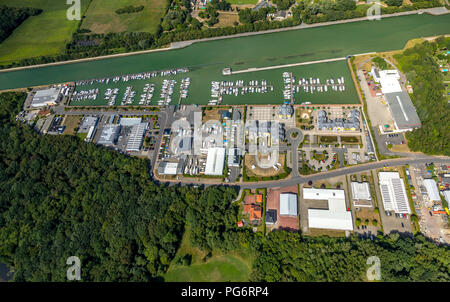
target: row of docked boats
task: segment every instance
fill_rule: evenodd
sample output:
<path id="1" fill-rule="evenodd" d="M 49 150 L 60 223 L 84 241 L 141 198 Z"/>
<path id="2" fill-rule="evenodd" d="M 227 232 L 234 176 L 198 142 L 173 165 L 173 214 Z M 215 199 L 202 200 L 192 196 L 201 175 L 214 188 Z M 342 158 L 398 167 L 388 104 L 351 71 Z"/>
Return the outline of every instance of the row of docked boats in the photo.
<path id="1" fill-rule="evenodd" d="M 116 99 L 119 91 L 119 88 L 112 88 L 114 89 L 108 88 L 105 92 L 105 96 L 104 98 L 108 103 L 109 106 L 114 106 L 115 104 Z"/>
<path id="2" fill-rule="evenodd" d="M 164 79 L 163 82 L 160 95 L 160 100 L 158 101 L 158 105 L 168 105 L 170 104 L 172 100 L 172 96 L 174 91 L 174 86 L 176 83 L 176 81 L 174 80 L 168 80 Z"/>
<path id="3" fill-rule="evenodd" d="M 132 105 L 134 101 L 135 95 L 136 97 L 136 92 L 134 91 L 132 86 L 128 86 L 126 89 L 126 91 L 123 96 L 121 104 L 122 106 L 125 105 Z"/>
<path id="4" fill-rule="evenodd" d="M 235 81 L 211 81 L 211 97 L 219 99 L 211 99 L 208 104 L 211 105 L 216 105 L 221 103 L 222 97 L 224 95 L 235 95 L 233 96 L 243 95 L 251 93 L 266 93 L 269 91 L 273 91 L 273 85 L 268 84 L 266 80 L 261 80 L 261 83 L 257 80 L 252 80 L 247 83 L 242 80 Z"/>
<path id="5" fill-rule="evenodd" d="M 329 89 L 333 91 L 338 91 L 342 92 L 346 90 L 345 89 L 344 77 L 337 77 L 336 81 L 332 78 L 326 80 L 326 83 L 320 83 L 320 79 L 318 78 L 309 78 L 309 82 L 306 78 L 299 79 L 297 89 L 297 93 L 301 87 L 304 91 L 307 92 L 313 93 L 314 91 L 321 92 L 327 92 L 328 90 Z"/>
<path id="6" fill-rule="evenodd" d="M 72 96 L 72 101 L 79 101 L 92 100 L 96 100 L 98 96 L 99 92 L 99 90 L 98 88 L 94 88 L 94 89 L 85 90 L 75 91 L 74 92 Z"/>
<path id="7" fill-rule="evenodd" d="M 188 94 L 188 90 L 190 85 L 190 77 L 186 77 L 188 78 L 183 78 L 180 85 L 180 97 L 183 98 L 187 98 Z"/>
<path id="8" fill-rule="evenodd" d="M 111 82 L 116 83 L 120 81 L 127 82 L 131 80 L 144 80 L 153 78 L 159 76 L 163 77 L 164 76 L 171 76 L 176 75 L 180 73 L 185 73 L 189 72 L 189 68 L 176 68 L 174 69 L 170 69 L 161 71 L 145 72 L 138 73 L 134 74 L 125 75 L 103 78 L 94 79 L 77 81 L 75 82 L 76 86 L 82 86 L 98 84 L 108 84 Z"/>
<path id="9" fill-rule="evenodd" d="M 146 83 L 143 89 L 143 94 L 141 94 L 141 98 L 139 102 L 139 105 L 149 105 L 153 97 L 155 88 L 155 84 L 152 84 Z"/>

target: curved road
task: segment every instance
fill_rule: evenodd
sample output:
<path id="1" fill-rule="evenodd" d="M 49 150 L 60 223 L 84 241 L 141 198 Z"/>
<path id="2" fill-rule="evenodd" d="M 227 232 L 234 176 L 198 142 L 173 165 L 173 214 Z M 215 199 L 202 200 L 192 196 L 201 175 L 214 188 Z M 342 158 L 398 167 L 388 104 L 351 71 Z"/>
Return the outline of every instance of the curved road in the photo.
<path id="1" fill-rule="evenodd" d="M 215 185 L 224 185 L 240 187 L 242 189 L 271 188 L 278 187 L 293 186 L 291 185 L 306 183 L 310 181 L 316 181 L 339 176 L 361 172 L 369 170 L 392 166 L 402 166 L 408 164 L 441 163 L 450 163 L 450 157 L 440 156 L 429 156 L 424 155 L 415 157 L 392 159 L 362 164 L 310 175 L 300 175 L 292 176 L 288 178 L 280 180 L 255 182 L 229 183 L 208 181 L 208 179 L 205 179 L 197 181 L 191 179 L 187 180 L 167 181 L 169 180 L 160 180 L 161 183 L 166 183 L 170 185 L 202 185 L 206 186 Z"/>

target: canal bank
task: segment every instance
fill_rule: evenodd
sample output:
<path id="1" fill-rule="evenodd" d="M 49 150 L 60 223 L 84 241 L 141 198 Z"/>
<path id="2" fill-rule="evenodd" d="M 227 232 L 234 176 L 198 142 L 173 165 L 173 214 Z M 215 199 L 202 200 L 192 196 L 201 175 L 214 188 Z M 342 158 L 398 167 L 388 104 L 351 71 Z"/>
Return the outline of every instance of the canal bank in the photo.
<path id="1" fill-rule="evenodd" d="M 423 14 L 388 18 L 377 21 L 363 21 L 259 35 L 195 43 L 184 48 L 108 59 L 0 73 L 0 89 L 10 89 L 73 81 L 158 70 L 186 67 L 192 70 L 187 75 L 193 79 L 190 90 L 191 95 L 186 102 L 201 104 L 207 102 L 204 92 L 196 93 L 195 87 L 201 87 L 202 91 L 210 89 L 211 81 L 222 80 L 222 68 L 229 67 L 238 70 L 304 62 L 334 58 L 360 53 L 401 49 L 407 41 L 414 38 L 446 34 L 450 25 L 450 14 L 435 16 Z M 246 73 L 251 77 L 257 79 L 261 73 Z"/>

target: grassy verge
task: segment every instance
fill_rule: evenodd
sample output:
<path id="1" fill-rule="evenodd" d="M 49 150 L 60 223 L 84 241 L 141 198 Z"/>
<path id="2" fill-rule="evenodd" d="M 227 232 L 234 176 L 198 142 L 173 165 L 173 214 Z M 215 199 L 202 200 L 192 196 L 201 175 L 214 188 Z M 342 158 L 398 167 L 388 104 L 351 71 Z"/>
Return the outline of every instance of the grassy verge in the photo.
<path id="1" fill-rule="evenodd" d="M 415 209 L 414 203 L 412 199 L 411 189 L 409 185 L 408 184 L 406 177 L 406 171 L 404 166 L 403 166 L 401 171 L 402 171 L 404 183 L 405 183 L 406 192 L 407 194 L 410 207 L 412 214 L 413 215 L 414 215 L 418 218 L 418 216 Z M 418 224 L 418 219 L 415 220 L 416 221 L 412 221 L 414 225 L 415 229 L 415 230 L 414 234 L 422 232 L 420 230 L 419 222 Z"/>

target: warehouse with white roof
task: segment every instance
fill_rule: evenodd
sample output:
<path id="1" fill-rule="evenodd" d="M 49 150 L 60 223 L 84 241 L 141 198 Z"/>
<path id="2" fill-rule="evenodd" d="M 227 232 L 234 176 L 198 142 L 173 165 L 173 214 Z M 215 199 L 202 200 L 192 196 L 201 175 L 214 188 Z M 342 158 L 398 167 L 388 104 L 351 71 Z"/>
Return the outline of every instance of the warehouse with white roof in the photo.
<path id="1" fill-rule="evenodd" d="M 430 201 L 439 201 L 441 200 L 440 195 L 438 190 L 437 185 L 434 179 L 424 179 L 424 181 L 423 182 L 425 187 Z"/>
<path id="2" fill-rule="evenodd" d="M 205 175 L 221 176 L 223 173 L 224 166 L 225 160 L 225 148 L 222 148 L 216 147 L 214 148 L 209 148 L 207 158 L 205 170 Z"/>
<path id="3" fill-rule="evenodd" d="M 371 72 L 375 81 L 380 83 L 382 92 L 387 103 L 388 103 L 390 111 L 394 121 L 395 127 L 398 131 L 411 131 L 414 129 L 421 127 L 421 122 L 409 95 L 406 91 L 403 91 L 399 81 L 401 76 L 397 70 L 377 70 L 373 67 Z"/>
<path id="4" fill-rule="evenodd" d="M 353 230 L 353 221 L 351 211 L 347 211 L 345 199 L 345 190 L 326 189 L 304 188 L 303 191 L 303 198 L 306 200 L 328 200 L 328 209 L 308 209 L 308 224 L 309 228 L 329 229 L 340 230 L 346 230 L 350 231 Z"/>
<path id="5" fill-rule="evenodd" d="M 380 192 L 381 192 L 384 209 L 387 211 L 393 211 L 399 214 L 411 214 L 409 203 L 404 184 L 403 179 L 401 179 L 398 172 L 379 172 L 379 178 Z"/>
<path id="6" fill-rule="evenodd" d="M 280 215 L 287 216 L 296 216 L 298 215 L 297 204 L 297 194 L 291 193 L 283 193 L 281 194 L 280 195 Z"/>
<path id="7" fill-rule="evenodd" d="M 52 88 L 41 90 L 36 91 L 36 92 L 32 98 L 31 105 L 31 107 L 36 108 L 48 106 L 55 106 L 59 102 L 61 95 L 61 88 L 54 87 L 56 88 Z"/>
<path id="8" fill-rule="evenodd" d="M 126 147 L 126 151 L 130 152 L 134 151 L 136 152 L 140 151 L 143 142 L 143 138 L 144 134 L 147 129 L 148 125 L 148 123 L 140 123 L 133 126 L 132 127 L 131 131 Z"/>

